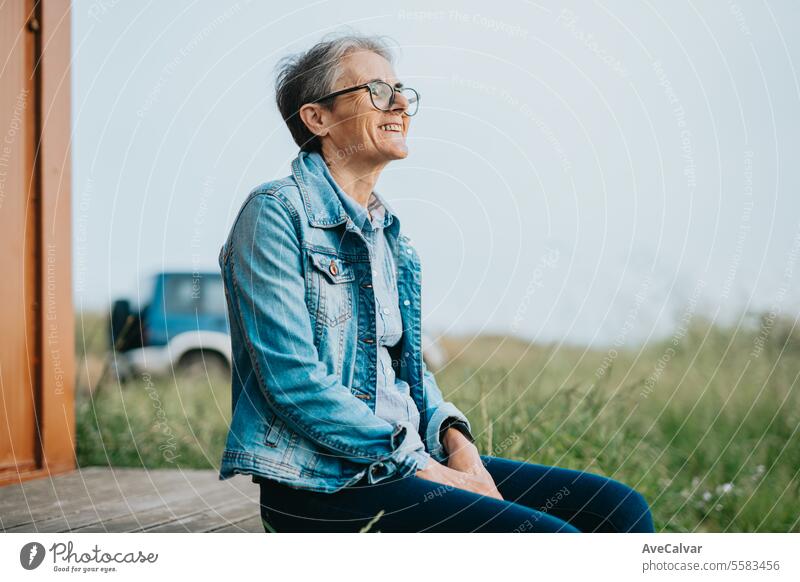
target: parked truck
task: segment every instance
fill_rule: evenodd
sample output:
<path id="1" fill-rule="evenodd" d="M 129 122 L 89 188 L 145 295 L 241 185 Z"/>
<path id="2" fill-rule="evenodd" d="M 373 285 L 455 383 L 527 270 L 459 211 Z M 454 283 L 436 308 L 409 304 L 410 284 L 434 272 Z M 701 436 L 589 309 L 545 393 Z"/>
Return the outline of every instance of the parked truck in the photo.
<path id="1" fill-rule="evenodd" d="M 177 371 L 204 374 L 230 375 L 232 354 L 231 356 L 230 334 L 222 278 L 219 272 L 171 272 L 158 273 L 149 279 L 140 289 L 142 299 L 138 304 L 126 299 L 114 300 L 110 314 L 109 339 L 112 350 L 112 367 L 120 378 L 124 379 L 134 374 L 162 375 Z M 426 364 L 432 370 L 438 369 L 445 363 L 445 353 L 439 345 L 423 334 L 423 352 Z"/>
<path id="2" fill-rule="evenodd" d="M 127 299 L 119 299 L 112 304 L 109 339 L 114 355 L 115 367 L 122 378 L 134 373 L 165 374 L 173 370 L 223 374 L 229 374 L 231 366 L 230 334 L 221 274 L 212 272 L 163 272 L 157 274 L 144 284 L 141 290 L 142 301 L 136 304 Z"/>

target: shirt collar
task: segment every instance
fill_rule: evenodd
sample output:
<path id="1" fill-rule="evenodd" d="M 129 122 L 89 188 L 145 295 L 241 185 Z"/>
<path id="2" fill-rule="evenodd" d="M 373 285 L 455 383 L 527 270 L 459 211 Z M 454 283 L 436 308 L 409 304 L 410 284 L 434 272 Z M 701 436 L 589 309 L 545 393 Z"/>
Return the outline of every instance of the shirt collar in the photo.
<path id="1" fill-rule="evenodd" d="M 336 191 L 346 212 L 357 226 L 362 230 L 373 230 L 377 228 L 385 228 L 391 224 L 393 217 L 386 207 L 381 198 L 374 190 L 371 195 L 366 209 L 345 193 Z M 370 213 L 372 217 L 371 223 L 369 217 Z"/>
<path id="2" fill-rule="evenodd" d="M 341 189 L 332 176 L 328 167 L 320 153 L 301 151 L 292 163 L 293 173 L 302 193 L 311 225 L 319 226 L 331 226 L 345 221 L 347 215 L 362 229 L 368 224 L 368 212 Z M 369 204 L 376 204 L 381 207 L 377 215 L 383 215 L 383 227 L 389 226 L 393 221 L 395 214 L 390 204 L 378 192 L 372 191 Z"/>

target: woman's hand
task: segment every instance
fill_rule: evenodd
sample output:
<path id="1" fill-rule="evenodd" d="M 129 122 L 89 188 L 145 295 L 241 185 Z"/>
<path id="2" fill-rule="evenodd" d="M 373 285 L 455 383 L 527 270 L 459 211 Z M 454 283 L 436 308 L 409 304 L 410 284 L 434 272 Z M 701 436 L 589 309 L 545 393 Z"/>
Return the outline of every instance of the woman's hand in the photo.
<path id="1" fill-rule="evenodd" d="M 497 489 L 492 477 L 483 465 L 476 447 L 459 430 L 451 428 L 446 432 L 442 444 L 448 452 L 448 462 L 447 467 L 430 458 L 425 470 L 417 471 L 416 476 L 440 483 L 444 485 L 464 489 L 472 492 L 502 500 L 503 498 Z"/>
<path id="2" fill-rule="evenodd" d="M 441 484 L 449 488 L 458 488 L 502 500 L 502 497 L 497 490 L 490 476 L 487 482 L 485 478 L 475 475 L 455 470 L 438 462 L 431 458 L 428 463 L 425 469 L 416 471 L 416 476 L 425 479 Z"/>
<path id="3" fill-rule="evenodd" d="M 497 489 L 492 477 L 483 464 L 476 446 L 458 429 L 450 428 L 445 433 L 442 444 L 448 453 L 448 459 L 447 466 L 455 470 L 472 475 L 482 482 L 484 486 L 494 492 L 491 496 L 502 499 L 501 495 Z"/>

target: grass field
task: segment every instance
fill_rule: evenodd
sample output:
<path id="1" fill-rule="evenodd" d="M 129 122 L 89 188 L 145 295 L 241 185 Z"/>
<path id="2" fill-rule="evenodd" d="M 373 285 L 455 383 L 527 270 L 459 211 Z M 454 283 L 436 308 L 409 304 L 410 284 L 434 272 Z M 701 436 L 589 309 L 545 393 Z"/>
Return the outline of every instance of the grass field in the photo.
<path id="1" fill-rule="evenodd" d="M 587 350 L 571 346 L 531 344 L 504 337 L 447 338 L 445 345 L 454 358 L 436 377 L 443 393 L 468 415 L 482 453 L 600 473 L 637 487 L 651 503 L 658 530 L 675 532 L 694 531 L 800 531 L 800 399 L 797 388 L 800 371 L 800 333 L 794 322 L 764 318 L 747 329 L 724 329 L 695 318 L 687 328 L 678 327 L 671 337 L 634 349 Z M 230 386 L 225 378 L 143 378 L 121 385 L 111 379 L 96 382 L 102 367 L 103 319 L 78 315 L 78 464 L 148 467 L 218 468 L 230 414 Z"/>

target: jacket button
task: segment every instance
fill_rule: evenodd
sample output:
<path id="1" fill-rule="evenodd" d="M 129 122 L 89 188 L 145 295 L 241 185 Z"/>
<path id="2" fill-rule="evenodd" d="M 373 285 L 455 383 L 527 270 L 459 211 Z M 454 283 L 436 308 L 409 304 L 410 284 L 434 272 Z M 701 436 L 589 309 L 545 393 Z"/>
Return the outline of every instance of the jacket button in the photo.
<path id="1" fill-rule="evenodd" d="M 329 269 L 330 273 L 334 276 L 338 274 L 338 269 L 336 265 L 334 260 L 332 259 L 330 263 Z"/>
<path id="2" fill-rule="evenodd" d="M 375 340 L 373 338 L 368 337 L 363 339 L 363 341 L 366 343 L 374 343 Z"/>
<path id="3" fill-rule="evenodd" d="M 407 299 L 403 301 L 404 306 L 406 306 L 410 305 L 410 301 Z"/>

